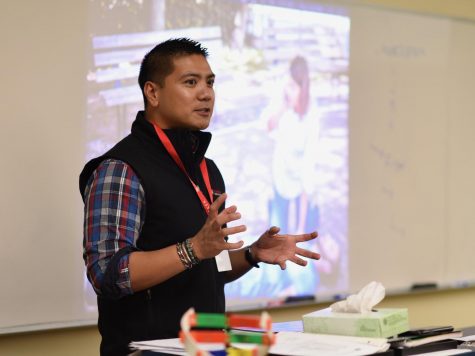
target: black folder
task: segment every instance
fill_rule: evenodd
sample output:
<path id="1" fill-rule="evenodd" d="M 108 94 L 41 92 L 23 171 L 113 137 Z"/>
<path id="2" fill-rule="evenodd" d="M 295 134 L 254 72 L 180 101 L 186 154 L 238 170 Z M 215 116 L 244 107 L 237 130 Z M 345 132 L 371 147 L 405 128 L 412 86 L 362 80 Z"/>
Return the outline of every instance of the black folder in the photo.
<path id="1" fill-rule="evenodd" d="M 450 349 L 456 349 L 460 341 L 454 340 L 443 340 L 418 346 L 412 347 L 397 347 L 393 349 L 395 356 L 406 356 L 438 351 Z"/>

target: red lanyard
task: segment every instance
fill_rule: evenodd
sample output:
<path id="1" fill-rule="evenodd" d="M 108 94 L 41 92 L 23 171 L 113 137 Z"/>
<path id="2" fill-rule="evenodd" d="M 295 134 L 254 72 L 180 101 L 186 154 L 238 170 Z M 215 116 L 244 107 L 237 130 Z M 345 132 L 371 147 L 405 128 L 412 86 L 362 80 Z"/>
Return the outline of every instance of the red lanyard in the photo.
<path id="1" fill-rule="evenodd" d="M 186 170 L 184 165 L 172 143 L 171 142 L 168 137 L 160 127 L 154 123 L 152 123 L 154 127 L 159 139 L 162 143 L 169 154 L 178 166 L 188 178 L 201 202 L 202 205 L 207 214 L 209 214 L 210 204 L 202 192 L 199 187 L 191 178 Z M 213 191 L 212 191 L 208 172 L 206 163 L 204 157 L 200 164 L 200 169 L 212 204 L 213 200 Z"/>

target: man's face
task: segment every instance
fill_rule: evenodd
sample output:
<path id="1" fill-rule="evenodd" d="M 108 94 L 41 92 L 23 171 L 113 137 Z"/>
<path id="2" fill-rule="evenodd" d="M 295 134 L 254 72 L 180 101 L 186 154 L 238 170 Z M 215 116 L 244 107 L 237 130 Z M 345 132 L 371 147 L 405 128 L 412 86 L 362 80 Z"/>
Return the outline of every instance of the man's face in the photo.
<path id="1" fill-rule="evenodd" d="M 174 66 L 173 72 L 165 78 L 164 87 L 157 87 L 158 97 L 158 104 L 154 109 L 159 124 L 164 128 L 185 128 L 193 130 L 201 130 L 206 129 L 209 125 L 213 110 L 215 97 L 213 86 L 215 77 L 205 57 L 201 55 L 188 55 L 175 58 L 173 62 Z"/>

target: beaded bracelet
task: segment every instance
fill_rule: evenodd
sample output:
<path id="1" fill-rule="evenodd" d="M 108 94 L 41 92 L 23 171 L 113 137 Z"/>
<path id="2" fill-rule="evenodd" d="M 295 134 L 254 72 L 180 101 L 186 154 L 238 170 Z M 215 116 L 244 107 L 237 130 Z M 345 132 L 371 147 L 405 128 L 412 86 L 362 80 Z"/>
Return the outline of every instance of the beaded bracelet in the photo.
<path id="1" fill-rule="evenodd" d="M 199 259 L 196 255 L 193 249 L 192 243 L 190 239 L 188 239 L 183 242 L 180 242 L 176 244 L 177 253 L 180 259 L 180 260 L 185 267 L 186 269 L 190 269 L 194 266 L 198 264 L 199 264 L 200 260 Z"/>
<path id="2" fill-rule="evenodd" d="M 191 240 L 191 238 L 188 238 L 185 242 L 186 252 L 187 250 L 188 255 L 190 258 L 193 265 L 197 265 L 200 261 L 198 257 L 196 255 L 194 251 L 193 246 Z"/>
<path id="3" fill-rule="evenodd" d="M 185 267 L 187 269 L 191 269 L 193 266 L 193 264 L 191 260 L 188 256 L 185 249 L 183 241 L 182 243 L 178 242 L 176 245 L 177 253 L 179 257 L 180 260 Z"/>

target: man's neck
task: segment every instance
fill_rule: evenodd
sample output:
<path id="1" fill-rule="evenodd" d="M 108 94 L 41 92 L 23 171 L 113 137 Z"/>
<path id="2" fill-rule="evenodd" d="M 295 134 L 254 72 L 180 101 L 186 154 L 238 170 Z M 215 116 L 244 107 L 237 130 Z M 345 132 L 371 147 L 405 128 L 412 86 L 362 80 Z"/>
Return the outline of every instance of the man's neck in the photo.
<path id="1" fill-rule="evenodd" d="M 147 108 L 145 108 L 144 113 L 145 119 L 151 123 L 156 125 L 162 129 L 170 129 L 174 128 L 169 126 L 165 121 L 161 119 L 159 115 L 157 115 L 155 111 L 150 110 Z"/>

